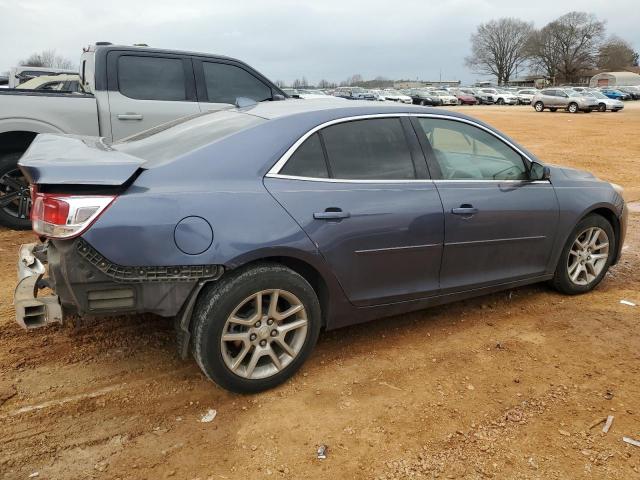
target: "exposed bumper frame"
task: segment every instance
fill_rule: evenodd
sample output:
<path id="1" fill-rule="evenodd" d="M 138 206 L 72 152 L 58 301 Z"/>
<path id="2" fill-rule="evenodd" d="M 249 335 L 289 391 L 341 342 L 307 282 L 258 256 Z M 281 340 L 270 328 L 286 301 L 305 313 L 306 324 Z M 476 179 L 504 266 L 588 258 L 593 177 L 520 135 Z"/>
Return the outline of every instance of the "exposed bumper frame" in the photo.
<path id="1" fill-rule="evenodd" d="M 53 294 L 38 296 L 38 283 L 46 272 L 45 264 L 46 260 L 46 246 L 43 250 L 39 243 L 21 244 L 17 266 L 18 274 L 18 283 L 14 292 L 14 304 L 16 315 L 16 322 L 24 329 L 32 329 L 51 324 L 62 323 L 63 316 L 62 309 L 58 296 Z"/>

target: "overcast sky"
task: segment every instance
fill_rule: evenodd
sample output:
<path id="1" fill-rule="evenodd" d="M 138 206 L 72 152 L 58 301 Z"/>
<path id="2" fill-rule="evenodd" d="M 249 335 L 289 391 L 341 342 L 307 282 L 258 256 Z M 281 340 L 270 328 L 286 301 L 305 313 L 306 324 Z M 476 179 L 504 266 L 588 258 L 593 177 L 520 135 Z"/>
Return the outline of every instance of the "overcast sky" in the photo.
<path id="1" fill-rule="evenodd" d="M 532 1 L 494 0 L 455 0 L 435 1 L 413 0 L 384 1 L 370 0 L 318 0 L 309 2 L 286 0 L 187 0 L 110 0 L 97 2 L 77 0 L 0 0 L 0 71 L 4 71 L 33 52 L 55 48 L 57 52 L 77 63 L 82 47 L 99 40 L 123 44 L 144 43 L 157 47 L 224 54 L 244 60 L 273 80 L 291 81 L 304 75 L 312 82 L 325 78 L 331 81 L 341 81 L 354 74 L 360 74 L 367 79 L 380 75 L 388 78 L 459 79 L 467 82 L 480 78 L 463 65 L 469 49 L 469 37 L 479 23 L 495 18 L 511 16 L 531 21 L 538 27 L 573 9 L 590 12 L 607 21 L 607 34 L 615 33 L 630 42 L 636 50 L 640 50 L 640 32 L 637 0 L 581 1 L 536 0 Z"/>

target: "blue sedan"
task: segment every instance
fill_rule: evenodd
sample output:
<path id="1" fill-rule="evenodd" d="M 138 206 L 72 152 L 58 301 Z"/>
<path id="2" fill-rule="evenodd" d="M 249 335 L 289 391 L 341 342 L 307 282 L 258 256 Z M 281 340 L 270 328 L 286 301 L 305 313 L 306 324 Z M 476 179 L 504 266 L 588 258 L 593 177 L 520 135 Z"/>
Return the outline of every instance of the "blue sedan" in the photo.
<path id="1" fill-rule="evenodd" d="M 606 88 L 604 88 L 600 90 L 604 95 L 611 99 L 620 100 L 625 100 L 629 98 L 629 95 L 622 92 L 618 90 L 614 89 Z"/>
<path id="2" fill-rule="evenodd" d="M 93 316 L 148 312 L 175 319 L 180 354 L 192 354 L 206 376 L 234 392 L 255 392 L 276 386 L 294 374 L 311 352 L 321 331 L 538 282 L 549 282 L 556 290 L 569 295 L 589 292 L 601 282 L 610 266 L 619 260 L 626 229 L 626 210 L 620 188 L 583 171 L 546 165 L 513 140 L 483 122 L 461 114 L 418 106 L 287 100 L 189 117 L 109 145 L 99 139 L 39 134 L 19 165 L 33 186 L 33 228 L 43 241 L 21 247 L 15 302 L 17 320 L 25 329 L 62 321 L 67 315 Z M 53 294 L 33 295 L 42 287 L 49 287 Z"/>

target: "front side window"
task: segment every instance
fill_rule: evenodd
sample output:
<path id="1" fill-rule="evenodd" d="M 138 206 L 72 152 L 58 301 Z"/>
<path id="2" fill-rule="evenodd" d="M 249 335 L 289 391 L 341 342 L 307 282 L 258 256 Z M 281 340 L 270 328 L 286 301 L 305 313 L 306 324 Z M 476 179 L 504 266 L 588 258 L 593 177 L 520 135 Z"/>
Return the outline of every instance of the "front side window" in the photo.
<path id="1" fill-rule="evenodd" d="M 419 123 L 427 139 L 431 145 L 435 159 L 440 169 L 443 179 L 462 180 L 524 180 L 528 178 L 528 172 L 522 157 L 514 150 L 495 136 L 480 128 L 458 121 L 429 118 L 419 118 Z"/>
<path id="2" fill-rule="evenodd" d="M 123 55 L 118 58 L 118 81 L 120 93 L 130 98 L 146 100 L 186 101 L 185 75 L 182 60 L 175 58 L 165 58 L 146 56 L 139 56 Z"/>
<path id="3" fill-rule="evenodd" d="M 230 64 L 207 62 L 202 63 L 207 93 L 207 98 L 209 102 L 235 104 L 238 98 L 248 98 L 257 102 L 272 99 L 272 93 L 271 88 L 247 71 L 239 67 Z"/>

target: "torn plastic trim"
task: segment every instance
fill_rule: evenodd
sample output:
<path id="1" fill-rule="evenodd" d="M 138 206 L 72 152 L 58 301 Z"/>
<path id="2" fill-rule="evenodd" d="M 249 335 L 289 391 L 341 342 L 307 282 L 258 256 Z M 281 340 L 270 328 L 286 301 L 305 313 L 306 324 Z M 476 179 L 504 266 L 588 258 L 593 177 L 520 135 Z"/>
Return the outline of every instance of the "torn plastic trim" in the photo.
<path id="1" fill-rule="evenodd" d="M 117 282 L 191 282 L 195 280 L 215 280 L 221 277 L 224 272 L 224 267 L 220 265 L 187 265 L 165 266 L 121 266 L 110 261 L 96 250 L 88 243 L 81 238 L 76 244 L 78 254 L 103 273 Z"/>
<path id="2" fill-rule="evenodd" d="M 16 315 L 16 322 L 23 328 L 28 330 L 56 323 L 62 323 L 63 315 L 58 296 L 53 294 L 38 296 L 38 283 L 46 271 L 43 260 L 46 256 L 40 243 L 25 244 L 20 247 L 17 267 L 18 271 L 18 283 L 14 292 L 14 304 Z"/>

